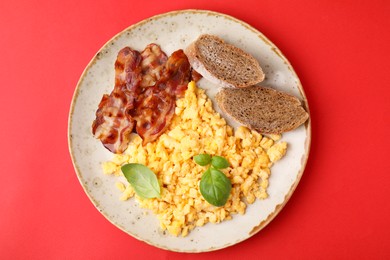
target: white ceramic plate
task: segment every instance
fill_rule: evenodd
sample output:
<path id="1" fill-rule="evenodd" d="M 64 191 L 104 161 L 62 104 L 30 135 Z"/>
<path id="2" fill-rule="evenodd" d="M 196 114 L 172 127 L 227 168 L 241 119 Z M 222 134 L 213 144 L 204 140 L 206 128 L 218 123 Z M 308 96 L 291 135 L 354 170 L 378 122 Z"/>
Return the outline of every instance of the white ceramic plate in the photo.
<path id="1" fill-rule="evenodd" d="M 81 77 L 76 88 L 70 109 L 68 135 L 70 152 L 76 172 L 82 186 L 94 205 L 110 222 L 130 235 L 157 247 L 174 251 L 189 252 L 201 252 L 219 249 L 233 245 L 250 237 L 266 226 L 278 213 L 292 195 L 303 173 L 309 153 L 311 131 L 310 120 L 304 125 L 293 131 L 283 134 L 283 140 L 289 144 L 286 156 L 271 168 L 270 185 L 268 189 L 269 199 L 258 201 L 248 207 L 245 215 L 233 215 L 233 219 L 219 224 L 209 224 L 195 229 L 186 237 L 176 237 L 161 232 L 156 216 L 138 207 L 134 199 L 125 202 L 118 200 L 122 193 L 114 186 L 117 181 L 127 182 L 124 178 L 103 175 L 100 162 L 110 160 L 113 156 L 91 133 L 91 125 L 95 117 L 95 112 L 103 94 L 110 93 L 114 85 L 114 64 L 118 51 L 126 46 L 142 51 L 146 45 L 152 42 L 158 43 L 169 56 L 176 49 L 184 48 L 202 33 L 214 34 L 252 54 L 260 63 L 266 75 L 266 80 L 261 84 L 285 91 L 301 99 L 308 111 L 308 104 L 301 84 L 291 65 L 279 50 L 261 33 L 247 24 L 230 16 L 214 12 L 198 10 L 185 10 L 167 13 L 150 18 L 131 26 L 108 41 L 90 62 Z M 199 83 L 200 87 L 213 89 L 212 85 L 203 78 Z M 214 97 L 215 91 L 207 90 L 209 97 Z"/>

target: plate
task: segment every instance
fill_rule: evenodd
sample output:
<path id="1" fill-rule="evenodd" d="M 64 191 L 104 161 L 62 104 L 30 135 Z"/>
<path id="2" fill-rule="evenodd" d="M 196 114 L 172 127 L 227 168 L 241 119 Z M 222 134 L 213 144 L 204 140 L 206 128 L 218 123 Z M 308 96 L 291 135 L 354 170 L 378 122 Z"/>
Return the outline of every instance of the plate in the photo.
<path id="1" fill-rule="evenodd" d="M 110 93 L 114 85 L 114 64 L 118 51 L 127 45 L 141 51 L 149 43 L 154 42 L 160 45 L 163 51 L 170 55 L 173 51 L 184 48 L 201 34 L 206 33 L 214 34 L 252 54 L 260 63 L 266 75 L 266 79 L 262 84 L 291 94 L 301 99 L 308 112 L 308 104 L 302 86 L 293 68 L 277 47 L 260 32 L 249 25 L 233 17 L 224 14 L 202 10 L 181 10 L 158 15 L 135 24 L 116 35 L 103 46 L 93 58 L 84 71 L 75 90 L 69 115 L 68 136 L 69 148 L 74 167 L 79 180 L 86 193 L 99 212 L 113 224 L 130 235 L 151 245 L 172 251 L 187 252 L 202 252 L 215 250 L 230 246 L 249 238 L 265 227 L 281 210 L 293 193 L 303 173 L 308 158 L 311 135 L 310 121 L 293 131 L 283 134 L 283 140 L 289 144 L 286 156 L 272 167 L 268 190 L 269 197 L 248 206 L 245 215 L 233 215 L 233 219 L 217 224 L 209 224 L 195 229 L 186 237 L 174 237 L 160 230 L 157 217 L 146 210 L 138 207 L 134 199 L 123 201 L 119 200 L 121 193 L 114 185 L 119 180 L 127 183 L 124 178 L 103 175 L 100 163 L 112 159 L 113 155 L 97 140 L 92 136 L 91 125 L 95 117 L 95 112 L 103 94 Z M 212 99 L 217 88 L 205 79 L 200 79 L 199 85 Z"/>

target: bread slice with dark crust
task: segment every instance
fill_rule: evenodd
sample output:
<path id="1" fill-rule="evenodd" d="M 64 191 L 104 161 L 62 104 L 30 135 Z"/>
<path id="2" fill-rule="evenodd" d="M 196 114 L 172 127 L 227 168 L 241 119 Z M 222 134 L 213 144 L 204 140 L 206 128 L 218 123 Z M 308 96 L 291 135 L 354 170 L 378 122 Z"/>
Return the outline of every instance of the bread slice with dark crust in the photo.
<path id="1" fill-rule="evenodd" d="M 222 88 L 214 98 L 222 111 L 240 123 L 250 128 L 266 134 L 278 134 L 292 130 L 296 128 L 305 122 L 310 117 L 302 106 L 300 101 L 295 97 L 283 92 L 268 88 L 259 86 L 253 86 L 245 88 Z"/>
<path id="2" fill-rule="evenodd" d="M 186 48 L 185 52 L 193 69 L 210 81 L 223 87 L 247 87 L 258 83 L 264 80 L 264 74 L 257 60 L 253 56 L 234 46 L 225 42 L 220 38 L 213 35 L 203 34 Z"/>

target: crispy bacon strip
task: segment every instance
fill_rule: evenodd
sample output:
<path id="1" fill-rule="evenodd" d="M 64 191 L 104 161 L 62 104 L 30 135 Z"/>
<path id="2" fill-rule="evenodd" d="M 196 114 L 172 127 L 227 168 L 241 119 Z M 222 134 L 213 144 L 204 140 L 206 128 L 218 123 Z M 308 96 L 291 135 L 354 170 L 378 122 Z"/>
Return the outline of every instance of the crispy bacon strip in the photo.
<path id="1" fill-rule="evenodd" d="M 133 99 L 131 95 L 125 94 L 132 92 L 135 87 L 139 85 L 141 78 L 137 69 L 141 61 L 141 56 L 139 52 L 135 51 L 130 48 L 126 47 L 119 52 L 115 64 L 115 69 L 116 73 L 115 78 L 115 86 L 110 95 L 104 95 L 100 103 L 96 112 L 96 118 L 92 125 L 92 132 L 96 138 L 100 139 L 106 148 L 115 153 L 122 153 L 127 147 L 129 140 L 129 135 L 133 130 L 135 123 L 134 119 L 126 115 L 129 104 L 133 102 Z"/>
<path id="2" fill-rule="evenodd" d="M 140 82 L 141 87 L 154 86 L 156 82 L 160 79 L 164 69 L 164 66 L 168 58 L 158 45 L 153 43 L 149 44 L 141 54 L 142 58 L 141 67 L 143 77 L 141 83 Z"/>
<path id="3" fill-rule="evenodd" d="M 109 95 L 104 95 L 99 105 L 99 107 L 96 113 L 96 118 L 92 126 L 92 131 L 95 137 L 101 140 L 104 146 L 111 151 L 116 153 L 120 153 L 124 151 L 127 147 L 127 143 L 129 142 L 129 136 L 133 129 L 135 123 L 134 120 L 124 115 L 124 109 L 126 105 L 126 101 L 124 97 L 114 92 Z"/>
<path id="4" fill-rule="evenodd" d="M 177 51 L 168 58 L 158 45 L 154 44 L 149 44 L 142 53 L 140 53 L 128 47 L 123 48 L 118 54 L 115 64 L 115 84 L 114 89 L 110 95 L 104 95 L 100 103 L 96 112 L 96 118 L 92 125 L 92 132 L 96 138 L 100 139 L 105 147 L 114 153 L 123 153 L 128 146 L 130 133 L 135 129 L 138 134 L 143 138 L 143 144 L 153 141 L 159 137 L 166 129 L 172 119 L 174 112 L 176 99 L 183 96 L 191 76 L 190 66 L 187 58 L 182 50 Z"/>
<path id="5" fill-rule="evenodd" d="M 114 92 L 120 92 L 129 93 L 133 92 L 142 80 L 141 70 L 140 69 L 140 65 L 142 61 L 142 57 L 140 53 L 128 47 L 126 47 L 119 51 L 115 65 L 115 81 Z"/>
<path id="6" fill-rule="evenodd" d="M 175 108 L 175 103 L 177 98 L 183 97 L 191 76 L 190 65 L 186 56 L 182 50 L 178 50 L 171 55 L 166 63 L 164 72 L 161 79 L 152 87 L 150 87 L 144 92 L 140 101 L 136 106 L 134 118 L 137 122 L 136 127 L 136 132 L 142 137 L 144 145 L 157 139 L 167 128 L 173 116 Z"/>

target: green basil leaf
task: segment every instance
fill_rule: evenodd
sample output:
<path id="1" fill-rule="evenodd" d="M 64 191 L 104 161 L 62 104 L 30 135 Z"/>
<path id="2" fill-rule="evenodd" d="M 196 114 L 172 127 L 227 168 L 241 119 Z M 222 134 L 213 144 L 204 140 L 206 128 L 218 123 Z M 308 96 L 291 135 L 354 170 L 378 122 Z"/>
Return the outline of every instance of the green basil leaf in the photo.
<path id="1" fill-rule="evenodd" d="M 149 198 L 153 198 L 160 197 L 160 188 L 159 183 L 157 179 L 156 174 L 144 165 L 135 163 L 129 163 L 131 164 L 126 164 L 121 167 L 122 172 L 139 197 L 146 199 Z"/>
<path id="2" fill-rule="evenodd" d="M 229 197 L 232 185 L 231 186 L 231 181 L 227 178 L 225 174 L 218 170 L 213 168 L 209 168 L 206 172 L 203 173 L 200 183 L 200 192 L 206 201 L 215 206 L 221 206 L 225 205 Z"/>
<path id="3" fill-rule="evenodd" d="M 230 166 L 229 162 L 224 157 L 218 156 L 213 156 L 211 160 L 211 163 L 214 168 L 218 169 L 222 169 L 226 168 Z"/>
<path id="4" fill-rule="evenodd" d="M 201 154 L 197 155 L 193 157 L 195 162 L 199 165 L 201 166 L 205 166 L 209 164 L 210 164 L 211 160 L 211 156 L 208 154 Z"/>

